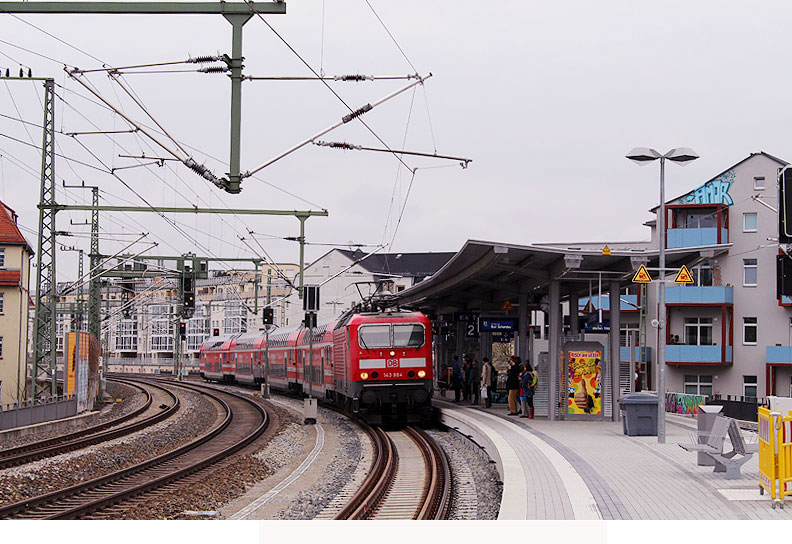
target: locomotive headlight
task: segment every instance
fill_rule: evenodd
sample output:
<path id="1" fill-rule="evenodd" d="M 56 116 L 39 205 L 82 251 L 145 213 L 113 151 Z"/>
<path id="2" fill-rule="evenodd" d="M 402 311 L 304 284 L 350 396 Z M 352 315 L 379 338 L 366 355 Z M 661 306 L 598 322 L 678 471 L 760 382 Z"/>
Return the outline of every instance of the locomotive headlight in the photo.
<path id="1" fill-rule="evenodd" d="M 424 378 L 426 376 L 426 372 L 423 370 L 419 370 L 417 374 L 419 378 Z"/>
<path id="2" fill-rule="evenodd" d="M 360 374 L 360 378 L 363 380 L 367 380 L 369 376 L 370 375 L 366 372 L 361 372 Z"/>
<path id="3" fill-rule="evenodd" d="M 389 355 L 391 356 L 395 356 L 395 351 L 390 351 Z"/>

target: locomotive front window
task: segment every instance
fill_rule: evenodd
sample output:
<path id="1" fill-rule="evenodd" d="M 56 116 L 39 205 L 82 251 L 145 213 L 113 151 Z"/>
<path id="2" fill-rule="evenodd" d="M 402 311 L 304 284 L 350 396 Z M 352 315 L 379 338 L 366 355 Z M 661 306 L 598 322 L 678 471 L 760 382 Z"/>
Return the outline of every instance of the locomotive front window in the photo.
<path id="1" fill-rule="evenodd" d="M 383 325 L 371 325 L 361 326 L 358 331 L 359 341 L 360 346 L 364 349 L 383 348 L 391 347 L 390 332 L 390 325 L 385 324 Z"/>
<path id="2" fill-rule="evenodd" d="M 394 340 L 393 347 L 400 348 L 416 348 L 421 347 L 424 343 L 424 327 L 420 324 L 393 324 L 393 334 Z"/>

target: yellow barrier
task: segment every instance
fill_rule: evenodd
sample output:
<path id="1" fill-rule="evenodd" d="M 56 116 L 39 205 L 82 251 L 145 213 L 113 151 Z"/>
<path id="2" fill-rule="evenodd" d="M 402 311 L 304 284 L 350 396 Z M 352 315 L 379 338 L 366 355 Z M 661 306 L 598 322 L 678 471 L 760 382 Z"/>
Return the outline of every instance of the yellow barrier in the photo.
<path id="1" fill-rule="evenodd" d="M 768 491 L 773 501 L 773 509 L 779 502 L 782 508 L 785 497 L 792 495 L 792 411 L 785 418 L 778 412 L 772 412 L 766 408 L 760 407 L 758 411 L 759 451 L 759 476 L 760 492 Z"/>

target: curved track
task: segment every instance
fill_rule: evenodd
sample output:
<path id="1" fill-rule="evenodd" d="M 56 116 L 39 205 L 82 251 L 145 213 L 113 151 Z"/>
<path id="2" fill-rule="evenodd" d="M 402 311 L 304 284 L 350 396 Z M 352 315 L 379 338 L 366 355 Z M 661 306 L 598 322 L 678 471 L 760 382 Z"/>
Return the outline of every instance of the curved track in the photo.
<path id="1" fill-rule="evenodd" d="M 161 386 L 153 384 L 138 385 L 122 380 L 117 380 L 137 388 L 146 395 L 146 400 L 140 408 L 119 418 L 72 433 L 11 448 L 0 450 L 0 470 L 76 450 L 133 433 L 173 415 L 179 410 L 180 404 L 176 395 Z M 132 423 L 115 428 L 120 424 L 128 421 Z"/>
<path id="2" fill-rule="evenodd" d="M 365 429 L 372 438 L 375 450 L 375 460 L 369 475 L 358 492 L 334 519 L 442 519 L 446 517 L 450 499 L 451 479 L 449 464 L 444 452 L 425 432 L 416 427 L 408 427 L 401 431 L 386 432 L 382 428 L 363 425 Z"/>
<path id="3" fill-rule="evenodd" d="M 231 455 L 251 443 L 263 433 L 268 423 L 267 413 L 262 406 L 240 395 L 196 385 L 170 381 L 170 385 L 201 392 L 222 406 L 225 413 L 222 422 L 207 433 L 174 450 L 122 470 L 76 485 L 0 508 L 0 518 L 76 519 L 90 515 L 101 515 L 101 511 L 165 486 L 203 469 Z"/>

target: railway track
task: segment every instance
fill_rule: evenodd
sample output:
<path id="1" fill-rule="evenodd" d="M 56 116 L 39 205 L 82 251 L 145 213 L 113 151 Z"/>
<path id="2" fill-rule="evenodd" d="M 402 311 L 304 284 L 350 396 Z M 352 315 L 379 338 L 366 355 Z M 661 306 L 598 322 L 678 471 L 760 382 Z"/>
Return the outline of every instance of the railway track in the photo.
<path id="1" fill-rule="evenodd" d="M 0 450 L 0 470 L 87 447 L 133 433 L 174 415 L 181 408 L 178 397 L 164 387 L 153 384 L 139 385 L 122 380 L 117 380 L 137 388 L 146 395 L 146 400 L 140 408 L 119 418 L 72 433 L 11 448 Z M 119 425 L 126 422 L 130 423 L 119 427 Z"/>
<path id="2" fill-rule="evenodd" d="M 425 432 L 416 427 L 407 427 L 401 431 L 386 431 L 381 428 L 364 425 L 364 428 L 372 438 L 375 450 L 375 458 L 371 472 L 359 490 L 333 519 L 445 519 L 449 505 L 451 484 L 450 468 L 444 452 Z"/>
<path id="3" fill-rule="evenodd" d="M 117 510 L 119 505 L 134 498 L 138 500 L 145 494 L 161 489 L 198 472 L 244 448 L 263 433 L 268 423 L 267 413 L 262 406 L 242 396 L 226 391 L 220 391 L 198 385 L 172 382 L 171 385 L 199 392 L 211 398 L 224 408 L 224 416 L 221 422 L 208 432 L 186 444 L 164 454 L 113 473 L 60 490 L 5 506 L 0 507 L 0 519 L 78 519 L 88 517 L 103 517 L 103 512 Z"/>

